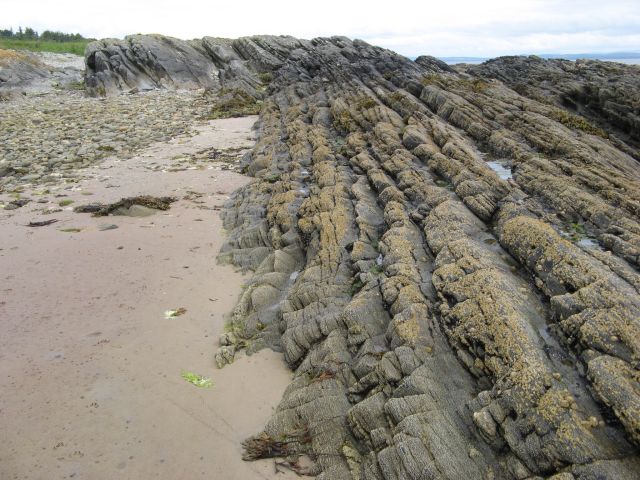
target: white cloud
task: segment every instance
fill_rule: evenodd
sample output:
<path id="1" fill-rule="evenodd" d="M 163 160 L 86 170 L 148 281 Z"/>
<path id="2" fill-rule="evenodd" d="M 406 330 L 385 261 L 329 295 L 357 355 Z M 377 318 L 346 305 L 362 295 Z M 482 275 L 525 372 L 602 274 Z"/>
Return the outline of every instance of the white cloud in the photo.
<path id="1" fill-rule="evenodd" d="M 582 1 L 578 0 L 556 1 L 545 0 L 445 1 L 404 1 L 376 0 L 362 1 L 328 0 L 316 2 L 248 0 L 223 2 L 198 0 L 180 2 L 165 0 L 112 0 L 100 4 L 83 0 L 0 0 L 2 15 L 0 27 L 32 26 L 38 30 L 51 29 L 76 32 L 95 37 L 120 37 L 132 33 L 162 33 L 183 38 L 194 38 L 206 35 L 232 37 L 255 34 L 287 34 L 305 38 L 317 36 L 342 35 L 363 39 L 410 56 L 419 54 L 492 56 L 503 54 L 526 53 L 640 50 L 640 2 L 636 0 Z"/>

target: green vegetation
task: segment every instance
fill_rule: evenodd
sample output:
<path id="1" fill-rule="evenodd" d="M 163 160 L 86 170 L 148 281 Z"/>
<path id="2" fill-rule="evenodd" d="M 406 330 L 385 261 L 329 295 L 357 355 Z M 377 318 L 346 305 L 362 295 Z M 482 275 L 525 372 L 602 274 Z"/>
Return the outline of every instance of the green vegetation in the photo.
<path id="1" fill-rule="evenodd" d="M 40 52 L 71 53 L 83 56 L 86 45 L 95 39 L 88 39 L 79 34 L 71 34 L 60 32 L 46 30 L 40 34 L 29 26 L 23 30 L 20 26 L 16 32 L 11 29 L 0 30 L 0 48 L 7 49 L 26 50 Z"/>
<path id="2" fill-rule="evenodd" d="M 568 128 L 581 130 L 586 133 L 599 136 L 603 138 L 608 138 L 608 134 L 603 130 L 591 124 L 583 118 L 563 110 L 555 109 L 557 110 L 552 110 L 549 117 L 561 123 Z"/>
<path id="3" fill-rule="evenodd" d="M 61 42 L 75 42 L 85 40 L 91 40 L 93 39 L 88 39 L 77 33 L 76 34 L 62 33 L 64 32 L 46 30 L 40 34 L 31 27 L 25 27 L 24 31 L 22 27 L 18 27 L 18 30 L 15 32 L 11 29 L 0 30 L 0 38 L 7 38 L 21 40 L 37 40 Z"/>
<path id="4" fill-rule="evenodd" d="M 165 318 L 172 318 L 180 316 L 186 313 L 187 309 L 183 307 L 179 307 L 179 308 L 172 310 L 167 310 L 164 312 Z"/>
<path id="5" fill-rule="evenodd" d="M 375 99 L 372 98 L 367 96 L 363 96 L 358 98 L 355 100 L 356 107 L 361 110 L 365 110 L 377 106 L 378 104 Z"/>
<path id="6" fill-rule="evenodd" d="M 224 325 L 223 330 L 224 333 L 229 335 L 230 344 L 233 344 L 237 349 L 248 348 L 250 344 L 246 337 L 247 336 L 246 331 L 247 330 L 245 318 L 239 317 L 241 318 L 227 318 Z M 258 331 L 262 331 L 267 326 L 258 321 L 256 328 Z"/>
<path id="7" fill-rule="evenodd" d="M 66 85 L 69 90 L 76 90 L 81 91 L 86 89 L 86 86 L 83 80 L 78 82 L 72 82 Z"/>
<path id="8" fill-rule="evenodd" d="M 218 94 L 219 96 L 207 118 L 210 119 L 216 119 L 237 117 L 241 117 L 259 114 L 261 108 L 262 102 L 254 98 L 244 91 L 239 89 L 221 90 Z"/>
<path id="9" fill-rule="evenodd" d="M 570 224 L 570 230 L 569 237 L 572 241 L 577 242 L 583 239 L 586 235 L 586 231 L 583 224 L 577 222 Z"/>
<path id="10" fill-rule="evenodd" d="M 273 173 L 263 177 L 264 180 L 269 183 L 274 183 L 280 180 L 280 174 L 278 173 Z"/>
<path id="11" fill-rule="evenodd" d="M 405 98 L 405 94 L 400 91 L 395 91 L 389 95 L 389 99 L 394 102 L 402 102 Z"/>
<path id="12" fill-rule="evenodd" d="M 183 371 L 181 375 L 183 379 L 192 384 L 198 387 L 205 388 L 212 388 L 213 384 L 212 380 L 201 375 L 186 371 Z"/>
<path id="13" fill-rule="evenodd" d="M 468 81 L 463 80 L 468 88 L 477 93 L 479 93 L 485 91 L 489 86 L 488 82 L 484 81 L 486 80 L 476 78 L 472 80 Z"/>
<path id="14" fill-rule="evenodd" d="M 489 83 L 483 79 L 477 78 L 470 79 L 460 78 L 436 74 L 431 74 L 423 77 L 421 81 L 422 85 L 426 86 L 433 85 L 443 88 L 450 89 L 458 89 L 469 90 L 475 93 L 482 93 L 489 87 Z"/>
<path id="15" fill-rule="evenodd" d="M 70 199 L 62 199 L 64 200 L 60 200 L 58 204 L 60 207 L 64 207 L 72 204 L 74 201 Z"/>
<path id="16" fill-rule="evenodd" d="M 71 53 L 78 55 L 84 55 L 84 51 L 86 46 L 91 40 L 86 40 L 75 42 L 63 42 L 32 40 L 21 40 L 0 38 L 0 49 L 4 49 L 27 50 L 37 52 Z"/>
<path id="17" fill-rule="evenodd" d="M 380 275 L 384 273 L 384 268 L 380 265 L 376 265 L 378 264 L 374 265 L 369 269 L 369 272 L 375 275 Z"/>
<path id="18" fill-rule="evenodd" d="M 258 76 L 260 80 L 263 84 L 268 84 L 272 82 L 273 80 L 273 74 L 269 72 L 265 72 L 258 74 Z"/>
<path id="19" fill-rule="evenodd" d="M 440 75 L 434 74 L 431 74 L 424 76 L 421 81 L 422 85 L 425 86 L 434 85 L 441 86 L 443 82 L 442 83 L 443 79 Z"/>
<path id="20" fill-rule="evenodd" d="M 356 277 L 352 283 L 350 290 L 351 297 L 352 296 L 353 296 L 359 292 L 364 288 L 365 284 L 361 281 L 359 277 Z"/>
<path id="21" fill-rule="evenodd" d="M 334 128 L 339 131 L 346 132 L 350 132 L 354 124 L 354 120 L 349 111 L 343 110 L 338 116 L 334 116 L 334 120 L 333 122 Z"/>

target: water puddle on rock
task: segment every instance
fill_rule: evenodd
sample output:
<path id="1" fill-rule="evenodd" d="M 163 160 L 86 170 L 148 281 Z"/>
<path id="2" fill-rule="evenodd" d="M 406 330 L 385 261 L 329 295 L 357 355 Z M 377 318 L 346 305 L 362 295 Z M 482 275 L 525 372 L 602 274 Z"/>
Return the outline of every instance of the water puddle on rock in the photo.
<path id="1" fill-rule="evenodd" d="M 584 248 L 589 249 L 599 249 L 601 250 L 602 248 L 598 242 L 594 239 L 592 238 L 586 237 L 576 242 L 577 245 Z"/>
<path id="2" fill-rule="evenodd" d="M 584 250 L 598 250 L 603 251 L 604 249 L 597 239 L 589 235 L 581 224 L 575 223 L 569 225 L 566 229 L 561 227 L 558 229 L 561 236 Z"/>
<path id="3" fill-rule="evenodd" d="M 480 158 L 497 174 L 500 179 L 505 180 L 513 179 L 513 175 L 511 169 L 511 164 L 510 160 L 502 158 L 495 158 L 489 153 L 478 151 L 477 152 Z"/>
<path id="4" fill-rule="evenodd" d="M 493 161 L 486 161 L 487 165 L 495 172 L 496 172 L 499 177 L 504 180 L 510 180 L 513 176 L 510 167 L 501 161 Z"/>

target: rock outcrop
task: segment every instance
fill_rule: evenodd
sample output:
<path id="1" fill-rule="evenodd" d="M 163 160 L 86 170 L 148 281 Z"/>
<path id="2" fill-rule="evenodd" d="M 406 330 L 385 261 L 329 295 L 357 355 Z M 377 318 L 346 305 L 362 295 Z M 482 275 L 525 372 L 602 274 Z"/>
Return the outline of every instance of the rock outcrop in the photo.
<path id="1" fill-rule="evenodd" d="M 223 214 L 230 235 L 220 257 L 253 272 L 221 340 L 218 363 L 230 362 L 238 348 L 254 351 L 267 346 L 281 351 L 296 375 L 264 431 L 246 443 L 247 457 L 309 454 L 319 479 L 556 479 L 636 479 L 640 471 L 640 274 L 640 172 L 634 134 L 634 91 L 616 92 L 619 119 L 595 117 L 595 104 L 582 100 L 586 110 L 564 107 L 565 80 L 535 86 L 549 102 L 510 84 L 517 76 L 508 60 L 477 66 L 477 75 L 456 72 L 427 56 L 414 62 L 390 51 L 340 37 L 299 40 L 283 37 L 251 37 L 234 40 L 208 39 L 179 44 L 171 54 L 152 56 L 130 45 L 150 44 L 173 48 L 174 40 L 134 38 L 122 43 L 106 41 L 89 47 L 87 83 L 96 92 L 175 81 L 186 70 L 175 61 L 189 48 L 196 61 L 186 80 L 219 90 L 240 89 L 261 99 L 259 141 L 243 161 L 244 171 L 256 179 L 233 195 Z M 577 84 L 592 85 L 589 76 L 574 75 Z M 629 69 L 629 86 L 639 79 Z M 594 65 L 604 73 L 609 64 Z"/>
<path id="2" fill-rule="evenodd" d="M 159 35 L 132 35 L 123 40 L 109 39 L 90 43 L 85 50 L 86 63 L 85 82 L 89 93 L 102 95 L 129 90 L 143 91 L 161 87 L 172 87 L 195 88 L 200 86 L 210 88 L 218 85 L 218 72 L 211 60 L 193 47 L 189 42 Z"/>
<path id="3" fill-rule="evenodd" d="M 223 84 L 229 89 L 240 88 L 256 95 L 256 90 L 261 88 L 267 73 L 282 66 L 281 55 L 293 51 L 301 45 L 299 40 L 289 37 L 256 37 L 233 40 L 209 37 L 198 40 L 187 41 L 159 35 L 131 35 L 122 40 L 108 39 L 90 43 L 85 51 L 86 63 L 85 81 L 88 92 L 93 95 L 110 95 L 122 92 L 143 91 L 157 88 L 186 89 L 196 88 L 217 89 Z"/>
<path id="4" fill-rule="evenodd" d="M 502 57 L 468 68 L 468 72 L 483 77 L 499 79 L 519 93 L 544 103 L 549 103 L 565 108 L 570 112 L 577 113 L 605 130 L 615 143 L 616 135 L 635 148 L 626 152 L 637 156 L 637 151 L 640 146 L 640 66 L 593 60 L 545 60 L 535 56 L 527 57 Z M 621 147 L 620 143 L 616 141 L 616 146 Z"/>
<path id="5" fill-rule="evenodd" d="M 0 101 L 10 99 L 20 95 L 40 94 L 56 89 L 74 88 L 82 79 L 82 57 L 70 54 L 53 54 L 45 52 L 33 53 L 23 51 L 7 50 L 0 49 Z"/>

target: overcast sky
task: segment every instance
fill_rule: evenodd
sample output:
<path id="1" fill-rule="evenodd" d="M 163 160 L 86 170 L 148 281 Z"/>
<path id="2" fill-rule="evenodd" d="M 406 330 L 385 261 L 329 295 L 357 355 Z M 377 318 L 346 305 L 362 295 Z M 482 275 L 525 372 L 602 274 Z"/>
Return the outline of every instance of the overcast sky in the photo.
<path id="1" fill-rule="evenodd" d="M 207 35 L 233 38 L 253 34 L 287 34 L 305 38 L 320 36 L 339 35 L 362 39 L 409 56 L 428 54 L 439 56 L 492 56 L 508 54 L 640 51 L 640 0 L 574 0 L 560 1 L 538 0 L 481 0 L 473 1 L 451 0 L 375 0 L 359 1 L 337 0 L 272 0 L 181 0 L 112 0 L 101 2 L 89 0 L 0 0 L 0 28 L 30 26 L 39 31 L 46 29 L 80 33 L 88 37 L 120 37 L 133 33 L 161 33 L 181 38 L 197 38 Z"/>

